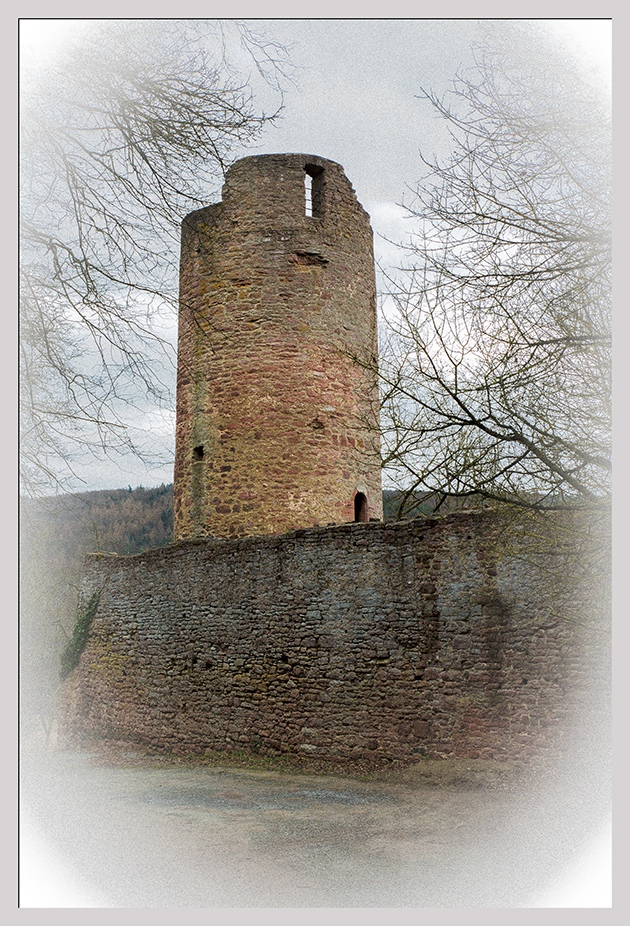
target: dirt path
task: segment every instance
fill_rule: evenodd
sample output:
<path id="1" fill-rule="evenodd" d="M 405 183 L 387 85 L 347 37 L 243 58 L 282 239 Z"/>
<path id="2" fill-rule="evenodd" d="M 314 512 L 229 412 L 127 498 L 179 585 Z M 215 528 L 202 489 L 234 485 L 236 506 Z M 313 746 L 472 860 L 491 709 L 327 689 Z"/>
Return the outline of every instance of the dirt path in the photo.
<path id="1" fill-rule="evenodd" d="M 409 771 L 394 780 L 371 780 L 220 766 L 161 764 L 142 759 L 138 753 L 128 752 L 112 757 L 97 752 L 26 756 L 23 761 L 22 806 L 22 906 L 178 907 L 536 907 L 575 854 L 579 853 L 606 812 L 607 798 L 602 788 L 598 794 L 589 775 L 536 789 L 501 784 L 479 787 L 479 782 L 433 785 Z M 75 900 L 59 891 L 64 877 L 75 892 Z M 47 876 L 51 883 L 47 903 L 43 883 Z"/>

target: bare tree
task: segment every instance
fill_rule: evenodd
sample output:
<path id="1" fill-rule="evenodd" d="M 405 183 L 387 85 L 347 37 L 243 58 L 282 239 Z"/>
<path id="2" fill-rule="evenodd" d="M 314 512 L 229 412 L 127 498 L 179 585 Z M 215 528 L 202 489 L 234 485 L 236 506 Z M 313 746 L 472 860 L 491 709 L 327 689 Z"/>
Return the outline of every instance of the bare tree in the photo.
<path id="1" fill-rule="evenodd" d="M 447 159 L 422 159 L 428 170 L 407 207 L 416 227 L 404 273 L 390 276 L 384 314 L 380 364 L 384 466 L 410 504 L 420 494 L 432 496 L 437 506 L 450 499 L 484 500 L 543 509 L 606 506 L 610 495 L 611 205 L 610 118 L 606 101 L 566 61 L 528 36 L 528 28 L 503 26 L 501 43 L 495 28 L 476 56 L 476 70 L 455 80 L 452 92 L 442 99 L 427 91 L 422 96 L 448 124 L 454 146 Z"/>
<path id="2" fill-rule="evenodd" d="M 176 296 L 179 227 L 183 214 L 209 202 L 230 160 L 254 140 L 281 108 L 281 82 L 288 66 L 286 51 L 235 21 L 97 21 L 61 52 L 42 74 L 22 74 L 21 115 L 21 449 L 23 491 L 33 495 L 65 484 L 79 455 L 134 451 L 128 428 L 128 407 L 141 395 L 157 403 L 169 400 L 165 370 L 173 361 L 160 337 L 160 320 Z M 268 115 L 255 109 L 250 86 L 231 66 L 231 56 L 248 61 L 278 93 L 277 109 Z"/>

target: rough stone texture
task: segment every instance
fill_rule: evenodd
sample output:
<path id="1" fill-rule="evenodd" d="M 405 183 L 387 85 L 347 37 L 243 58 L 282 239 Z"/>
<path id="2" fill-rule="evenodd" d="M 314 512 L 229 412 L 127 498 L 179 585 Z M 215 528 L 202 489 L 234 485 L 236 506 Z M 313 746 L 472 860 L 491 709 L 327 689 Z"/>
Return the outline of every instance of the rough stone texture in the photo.
<path id="1" fill-rule="evenodd" d="M 559 569 L 546 559 L 540 571 L 519 554 L 517 542 L 496 514 L 459 512 L 443 519 L 349 525 L 292 532 L 283 536 L 181 543 L 132 557 L 89 556 L 81 592 L 84 603 L 96 588 L 103 591 L 86 650 L 65 688 L 61 733 L 65 743 L 79 743 L 89 737 L 123 739 L 174 752 L 241 749 L 268 754 L 291 752 L 340 760 L 351 758 L 408 760 L 425 755 L 524 759 L 560 747 L 574 718 L 591 727 L 604 720 L 608 637 L 601 625 L 588 627 L 589 587 L 572 592 L 583 622 L 552 618 Z"/>
<path id="2" fill-rule="evenodd" d="M 192 213 L 183 222 L 181 265 L 174 515 L 176 540 L 213 536 L 231 538 L 257 534 L 278 534 L 293 529 L 355 520 L 354 496 L 365 495 L 368 508 L 361 520 L 382 516 L 378 430 L 378 393 L 374 375 L 355 361 L 376 356 L 376 300 L 371 226 L 339 164 L 312 155 L 286 154 L 247 157 L 227 171 L 222 202 Z M 305 215 L 305 176 L 309 170 L 313 178 L 313 216 Z"/>

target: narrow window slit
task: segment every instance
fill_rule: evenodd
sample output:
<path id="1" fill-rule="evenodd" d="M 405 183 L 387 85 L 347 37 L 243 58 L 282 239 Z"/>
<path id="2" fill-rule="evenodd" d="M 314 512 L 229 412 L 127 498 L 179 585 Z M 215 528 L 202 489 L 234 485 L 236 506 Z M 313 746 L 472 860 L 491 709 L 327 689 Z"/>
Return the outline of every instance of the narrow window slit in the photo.
<path id="1" fill-rule="evenodd" d="M 309 174 L 305 172 L 304 180 L 305 184 L 305 215 L 308 217 L 312 217 L 313 213 L 312 206 L 312 178 Z"/>
<path id="2" fill-rule="evenodd" d="M 193 449 L 193 461 L 199 461 L 204 459 L 204 445 L 199 445 Z"/>

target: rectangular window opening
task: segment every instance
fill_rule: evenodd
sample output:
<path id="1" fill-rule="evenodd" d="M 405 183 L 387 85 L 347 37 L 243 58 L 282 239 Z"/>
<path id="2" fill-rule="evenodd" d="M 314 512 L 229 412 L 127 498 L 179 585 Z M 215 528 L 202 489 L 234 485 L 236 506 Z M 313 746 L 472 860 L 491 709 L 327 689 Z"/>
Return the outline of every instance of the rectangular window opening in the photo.
<path id="1" fill-rule="evenodd" d="M 319 217 L 323 215 L 324 211 L 323 182 L 324 173 L 323 168 L 313 165 L 307 164 L 304 169 L 305 199 L 305 215 L 308 217 Z"/>
<path id="2" fill-rule="evenodd" d="M 193 461 L 198 461 L 203 460 L 204 456 L 204 445 L 199 445 L 193 449 Z"/>

